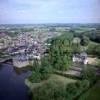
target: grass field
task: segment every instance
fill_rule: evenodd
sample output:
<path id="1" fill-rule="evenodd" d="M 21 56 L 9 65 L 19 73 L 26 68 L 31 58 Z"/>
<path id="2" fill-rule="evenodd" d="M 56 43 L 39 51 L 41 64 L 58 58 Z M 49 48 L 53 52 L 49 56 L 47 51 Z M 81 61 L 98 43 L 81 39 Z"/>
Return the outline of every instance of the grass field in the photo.
<path id="1" fill-rule="evenodd" d="M 89 89 L 86 93 L 81 96 L 78 100 L 100 100 L 100 79 L 93 87 Z"/>
<path id="2" fill-rule="evenodd" d="M 59 75 L 53 74 L 48 81 L 59 81 L 65 84 L 72 83 L 72 82 L 76 82 L 77 80 L 72 79 Z"/>
<path id="3" fill-rule="evenodd" d="M 74 82 L 78 81 L 73 79 L 72 79 L 64 77 L 65 76 L 61 76 L 59 75 L 54 74 L 52 75 L 51 76 L 48 80 L 41 81 L 40 83 L 32 83 L 27 79 L 25 80 L 25 84 L 31 89 L 29 90 L 33 90 L 33 89 L 43 85 L 44 84 L 48 82 L 48 83 L 51 82 L 56 82 L 54 81 L 60 82 L 64 85 Z"/>

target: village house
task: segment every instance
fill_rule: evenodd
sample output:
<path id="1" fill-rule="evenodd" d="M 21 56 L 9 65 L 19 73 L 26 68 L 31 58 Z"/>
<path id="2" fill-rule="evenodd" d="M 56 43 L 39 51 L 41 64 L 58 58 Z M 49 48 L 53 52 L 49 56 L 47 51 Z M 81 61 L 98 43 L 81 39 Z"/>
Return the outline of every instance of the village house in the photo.
<path id="1" fill-rule="evenodd" d="M 12 41 L 12 38 L 5 33 L 1 32 L 0 33 L 0 49 L 3 49 L 9 47 Z"/>
<path id="2" fill-rule="evenodd" d="M 74 54 L 72 58 L 73 62 L 80 62 L 86 65 L 87 63 L 88 65 L 88 61 L 87 54 L 86 52 L 83 52 L 79 54 Z"/>

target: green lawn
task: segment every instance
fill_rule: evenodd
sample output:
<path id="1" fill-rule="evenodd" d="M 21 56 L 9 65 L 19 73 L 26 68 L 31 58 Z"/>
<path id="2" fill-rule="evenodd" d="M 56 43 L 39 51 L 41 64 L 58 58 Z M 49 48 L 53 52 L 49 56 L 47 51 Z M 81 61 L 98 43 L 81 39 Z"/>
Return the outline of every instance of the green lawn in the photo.
<path id="1" fill-rule="evenodd" d="M 59 81 L 65 84 L 72 83 L 72 82 L 76 82 L 77 80 L 72 79 L 59 75 L 53 74 L 48 81 Z"/>
<path id="2" fill-rule="evenodd" d="M 72 79 L 64 77 L 65 76 L 61 76 L 59 75 L 54 74 L 52 75 L 51 76 L 48 80 L 41 81 L 40 83 L 30 83 L 32 82 L 28 81 L 28 79 L 25 80 L 25 84 L 31 89 L 29 90 L 33 90 L 33 89 L 43 85 L 44 84 L 48 82 L 48 83 L 51 82 L 56 82 L 54 81 L 60 82 L 64 85 L 74 82 L 78 81 L 73 79 Z"/>
<path id="3" fill-rule="evenodd" d="M 84 94 L 78 99 L 80 100 L 100 100 L 100 79 L 95 85 Z"/>

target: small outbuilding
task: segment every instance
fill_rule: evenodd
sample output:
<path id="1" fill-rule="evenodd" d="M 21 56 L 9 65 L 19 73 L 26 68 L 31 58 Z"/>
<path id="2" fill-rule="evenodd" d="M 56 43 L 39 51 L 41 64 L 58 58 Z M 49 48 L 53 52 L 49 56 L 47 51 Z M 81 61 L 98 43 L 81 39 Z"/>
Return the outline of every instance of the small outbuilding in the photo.
<path id="1" fill-rule="evenodd" d="M 86 65 L 87 63 L 88 65 L 88 56 L 86 52 L 83 52 L 79 54 L 73 54 L 73 59 L 72 57 L 73 62 L 81 62 Z"/>

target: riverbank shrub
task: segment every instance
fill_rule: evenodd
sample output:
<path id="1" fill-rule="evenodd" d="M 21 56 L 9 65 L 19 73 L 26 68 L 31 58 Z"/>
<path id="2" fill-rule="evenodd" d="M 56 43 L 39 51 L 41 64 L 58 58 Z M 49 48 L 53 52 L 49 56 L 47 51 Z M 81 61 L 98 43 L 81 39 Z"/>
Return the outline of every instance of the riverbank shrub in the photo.
<path id="1" fill-rule="evenodd" d="M 58 81 L 48 82 L 45 84 L 44 84 L 41 86 L 37 88 L 35 88 L 35 90 L 33 92 L 33 100 L 73 100 L 89 87 L 89 82 L 88 80 L 84 80 L 82 81 L 78 81 L 74 83 L 70 83 L 65 85 L 61 82 Z"/>
<path id="2" fill-rule="evenodd" d="M 56 82 L 52 81 L 54 82 L 49 82 L 44 85 L 42 85 L 42 86 L 35 89 L 33 95 L 33 99 L 31 100 L 66 100 L 65 95 L 65 89 L 62 83 L 60 82 L 58 82 L 54 81 Z"/>
<path id="3" fill-rule="evenodd" d="M 43 58 L 40 63 L 36 60 L 35 59 L 34 64 L 32 74 L 29 78 L 30 81 L 34 83 L 37 83 L 43 80 L 44 80 L 48 79 L 52 72 L 52 68 L 49 63 L 47 58 Z"/>

